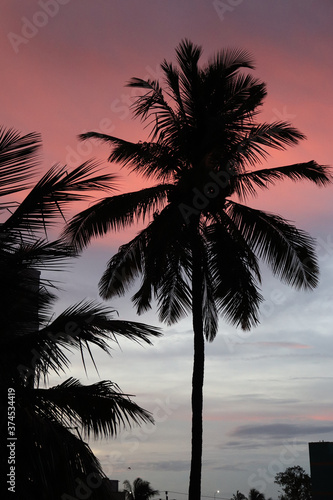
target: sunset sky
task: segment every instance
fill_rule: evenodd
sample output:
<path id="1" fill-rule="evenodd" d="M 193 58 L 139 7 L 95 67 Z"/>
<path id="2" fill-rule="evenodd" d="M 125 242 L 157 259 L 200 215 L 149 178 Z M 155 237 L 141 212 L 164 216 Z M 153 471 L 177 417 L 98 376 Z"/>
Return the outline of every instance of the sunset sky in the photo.
<path id="1" fill-rule="evenodd" d="M 124 86 L 131 77 L 161 78 L 160 64 L 164 58 L 173 62 L 175 48 L 184 37 L 204 47 L 203 62 L 216 51 L 230 47 L 244 48 L 252 54 L 256 62 L 255 76 L 267 83 L 268 95 L 259 121 L 288 120 L 308 137 L 300 145 L 283 153 L 273 154 L 266 165 L 274 166 L 312 160 L 332 166 L 333 54 L 333 2 L 329 0 L 141 0 L 2 0 L 0 23 L 1 33 L 0 124 L 17 129 L 22 133 L 41 132 L 43 141 L 43 172 L 56 162 L 71 168 L 91 158 L 97 158 L 113 173 L 120 169 L 106 163 L 109 148 L 95 141 L 80 144 L 76 135 L 85 131 L 98 131 L 134 141 L 147 140 L 148 130 L 131 116 L 132 91 Z M 281 214 L 316 237 L 321 276 L 319 287 L 312 293 L 299 292 L 282 285 L 265 270 L 260 326 L 245 334 L 221 321 L 218 336 L 206 349 L 204 439 L 202 495 L 218 499 L 229 498 L 237 489 L 246 494 L 252 486 L 277 499 L 277 489 L 273 482 L 274 475 L 289 466 L 300 465 L 309 473 L 308 442 L 322 440 L 333 441 L 333 332 L 333 233 L 332 229 L 333 187 L 322 189 L 306 183 L 295 184 L 283 182 L 248 204 Z M 163 330 L 165 335 L 148 348 L 125 342 L 115 349 L 111 359 L 96 352 L 100 378 L 116 381 L 124 392 L 136 395 L 135 402 L 153 412 L 157 424 L 122 433 L 116 440 L 90 442 L 110 478 L 121 481 L 141 477 L 160 490 L 162 499 L 169 490 L 169 499 L 183 500 L 187 492 L 190 451 L 190 403 L 193 337 L 190 318 Z M 138 228 L 120 233 L 93 242 L 69 273 L 64 274 L 57 311 L 85 298 L 98 300 L 97 284 L 109 258 Z M 74 356 L 70 375 L 80 378 L 83 383 L 94 383 L 99 377 L 90 365 L 87 378 L 78 357 Z M 109 303 L 125 319 L 138 319 L 132 307 L 129 295 Z M 135 190 L 143 186 L 143 181 L 121 170 L 119 181 L 119 191 Z M 138 320 L 159 325 L 154 309 Z M 56 384 L 60 380 L 52 376 L 49 383 Z"/>

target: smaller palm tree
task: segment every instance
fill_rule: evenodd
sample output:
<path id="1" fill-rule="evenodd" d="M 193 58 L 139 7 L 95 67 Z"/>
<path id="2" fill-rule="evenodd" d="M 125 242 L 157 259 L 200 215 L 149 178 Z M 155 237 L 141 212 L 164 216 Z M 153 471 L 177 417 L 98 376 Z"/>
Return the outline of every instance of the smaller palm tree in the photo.
<path id="1" fill-rule="evenodd" d="M 246 496 L 238 490 L 237 491 L 235 495 L 234 493 L 231 499 L 232 500 L 247 500 Z"/>
<path id="2" fill-rule="evenodd" d="M 273 500 L 270 498 L 266 499 L 265 495 L 253 487 L 249 492 L 248 497 L 247 497 L 242 493 L 238 490 L 237 491 L 235 495 L 234 493 L 231 499 L 232 500 Z"/>
<path id="3" fill-rule="evenodd" d="M 125 500 L 148 500 L 156 495 L 159 495 L 159 491 L 155 490 L 151 487 L 149 482 L 144 480 L 140 478 L 136 478 L 133 482 L 133 485 L 127 480 L 124 481 L 123 486 L 124 484 Z"/>
<path id="4" fill-rule="evenodd" d="M 93 163 L 86 163 L 69 172 L 65 167 L 52 167 L 35 185 L 33 181 L 41 141 L 38 134 L 19 135 L 16 131 L 0 127 L 0 314 L 1 320 L 0 343 L 0 418 L 0 433 L 17 440 L 17 452 L 15 466 L 17 480 L 16 489 L 17 498 L 57 500 L 67 498 L 81 498 L 76 491 L 91 477 L 100 485 L 91 491 L 90 500 L 103 500 L 110 498 L 104 481 L 105 475 L 97 458 L 80 436 L 100 438 L 116 436 L 121 428 L 153 420 L 151 414 L 137 405 L 112 382 L 107 380 L 87 385 L 72 377 L 53 387 L 46 387 L 50 371 L 59 375 L 70 366 L 69 351 L 80 351 L 85 368 L 85 351 L 94 361 L 91 346 L 110 352 L 110 342 L 118 342 L 119 337 L 150 344 L 150 338 L 160 334 L 158 329 L 136 322 L 114 319 L 111 310 L 99 304 L 86 301 L 73 305 L 54 318 L 52 308 L 56 283 L 42 276 L 41 271 L 61 270 L 70 257 L 74 257 L 78 254 L 62 240 L 49 241 L 48 233 L 71 202 L 85 199 L 86 191 L 109 188 L 112 176 L 98 174 Z M 8 470 L 8 448 L 0 446 L 0 465 L 2 470 Z M 8 410 L 4 402 L 7 391 L 15 401 L 15 416 L 13 410 L 7 423 Z M 30 191 L 21 202 L 10 202 L 6 197 L 26 190 Z M 1 498 L 7 498 L 8 484 L 0 484 Z"/>
<path id="5" fill-rule="evenodd" d="M 265 495 L 256 489 L 254 488 L 253 488 L 249 491 L 248 500 L 266 500 Z M 269 500 L 268 498 L 267 500 Z"/>

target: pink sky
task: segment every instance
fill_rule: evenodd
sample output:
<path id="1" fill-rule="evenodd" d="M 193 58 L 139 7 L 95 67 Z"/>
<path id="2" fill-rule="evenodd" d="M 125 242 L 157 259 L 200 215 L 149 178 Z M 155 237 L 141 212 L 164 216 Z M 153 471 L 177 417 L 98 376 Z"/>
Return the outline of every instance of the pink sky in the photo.
<path id="1" fill-rule="evenodd" d="M 308 137 L 299 146 L 282 153 L 273 153 L 267 167 L 313 160 L 323 164 L 332 164 L 333 54 L 332 31 L 333 5 L 331 0 L 227 0 L 218 2 L 198 0 L 168 1 L 145 0 L 141 2 L 127 1 L 48 0 L 58 12 L 53 16 L 45 14 L 47 1 L 5 0 L 2 4 L 0 21 L 1 47 L 0 99 L 1 123 L 25 133 L 33 131 L 41 132 L 43 138 L 44 170 L 58 162 L 72 167 L 95 156 L 105 162 L 109 149 L 97 142 L 80 144 L 76 138 L 79 133 L 90 130 L 100 131 L 131 140 L 146 140 L 147 132 L 139 121 L 132 120 L 129 108 L 132 93 L 123 85 L 133 76 L 159 78 L 159 64 L 163 59 L 174 60 L 174 48 L 186 37 L 204 47 L 204 59 L 214 52 L 227 47 L 242 47 L 252 53 L 256 63 L 255 76 L 267 82 L 268 94 L 261 120 L 289 120 Z M 262 324 L 247 340 L 222 325 L 235 343 L 234 351 L 220 336 L 207 350 L 206 395 L 207 421 L 215 421 L 206 431 L 206 451 L 207 469 L 203 481 L 203 494 L 210 496 L 218 489 L 227 496 L 239 489 L 248 493 L 250 472 L 279 455 L 278 444 L 273 435 L 267 450 L 256 442 L 252 451 L 240 447 L 228 443 L 235 438 L 229 436 L 242 425 L 276 420 L 305 426 L 295 461 L 308 468 L 304 443 L 309 439 L 326 439 L 326 434 L 306 434 L 305 423 L 313 422 L 333 425 L 331 409 L 325 395 L 332 372 L 331 366 L 332 341 L 330 337 L 332 294 L 330 286 L 333 271 L 332 258 L 332 187 L 323 190 L 307 184 L 282 183 L 249 203 L 286 216 L 320 239 L 323 279 L 320 289 L 312 295 L 299 295 L 266 278 L 265 297 L 275 288 L 282 290 L 286 299 L 282 306 L 273 305 L 272 313 L 263 316 Z M 137 394 L 138 402 L 149 407 L 161 392 L 174 399 L 178 406 L 141 444 L 140 450 L 130 455 L 141 474 L 157 488 L 183 491 L 187 489 L 187 468 L 179 463 L 177 471 L 163 471 L 163 465 L 174 460 L 186 462 L 189 448 L 188 429 L 189 410 L 188 404 L 191 364 L 191 347 L 190 324 L 185 322 L 170 329 L 156 347 L 140 352 L 127 345 L 119 358 L 102 362 L 103 378 L 114 377 L 123 389 Z M 96 295 L 96 284 L 110 255 L 108 240 L 95 242 L 79 272 L 72 277 L 65 300 L 71 303 L 77 300 L 85 287 L 88 295 Z M 137 189 L 143 185 L 141 180 L 122 171 L 122 191 Z M 152 372 L 145 371 L 151 362 L 152 370 L 160 368 L 150 356 L 157 356 L 166 375 L 152 384 Z M 42 24 L 31 38 L 25 37 L 27 21 Z M 115 304 L 122 314 L 135 315 L 123 298 Z M 112 238 L 113 250 L 130 236 L 121 233 Z M 295 383 L 295 403 L 290 381 L 308 375 L 312 382 Z M 173 376 L 176 368 L 186 382 L 182 391 Z M 109 461 L 104 443 L 96 443 L 102 460 Z M 174 353 L 169 338 L 178 342 L 184 357 Z M 140 381 L 136 381 L 135 369 L 141 370 L 139 360 L 146 365 Z M 126 478 L 126 468 L 113 468 L 122 480 Z M 27 43 L 13 43 L 13 34 L 24 37 Z M 133 372 L 121 373 L 127 358 Z M 157 322 L 153 312 L 145 321 Z M 274 486 L 269 483 L 267 492 L 275 493 Z M 228 471 L 228 466 L 233 464 L 234 472 Z M 220 5 L 219 15 L 214 5 Z"/>

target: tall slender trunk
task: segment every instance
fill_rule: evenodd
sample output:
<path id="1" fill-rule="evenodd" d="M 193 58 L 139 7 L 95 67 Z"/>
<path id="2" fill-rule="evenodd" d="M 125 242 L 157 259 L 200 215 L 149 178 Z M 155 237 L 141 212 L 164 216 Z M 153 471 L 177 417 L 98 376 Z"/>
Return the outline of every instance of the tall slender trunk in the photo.
<path id="1" fill-rule="evenodd" d="M 193 363 L 192 386 L 192 449 L 189 488 L 189 500 L 200 500 L 201 496 L 202 453 L 203 431 L 203 394 L 205 345 L 204 344 L 203 320 L 202 307 L 203 298 L 202 287 L 203 278 L 202 273 L 202 258 L 200 246 L 196 237 L 192 247 L 193 268 L 192 275 L 192 310 L 194 341 L 194 358 Z"/>

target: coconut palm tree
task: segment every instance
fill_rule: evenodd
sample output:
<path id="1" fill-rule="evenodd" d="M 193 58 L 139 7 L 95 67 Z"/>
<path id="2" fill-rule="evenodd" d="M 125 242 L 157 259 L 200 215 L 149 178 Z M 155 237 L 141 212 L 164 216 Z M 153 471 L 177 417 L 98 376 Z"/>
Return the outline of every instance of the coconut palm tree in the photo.
<path id="1" fill-rule="evenodd" d="M 265 495 L 256 489 L 254 488 L 253 488 L 249 491 L 248 500 L 266 500 Z"/>
<path id="2" fill-rule="evenodd" d="M 159 495 L 159 491 L 155 490 L 151 487 L 149 482 L 144 480 L 140 478 L 137 478 L 133 481 L 133 485 L 127 480 L 124 481 L 123 486 L 124 486 L 125 498 L 127 500 L 149 500 L 154 496 Z"/>
<path id="3" fill-rule="evenodd" d="M 101 465 L 81 436 L 106 437 L 116 436 L 120 428 L 153 420 L 151 414 L 137 405 L 112 382 L 102 381 L 85 386 L 72 377 L 53 387 L 47 387 L 47 378 L 52 370 L 59 375 L 69 367 L 71 350 L 80 350 L 84 364 L 86 350 L 93 359 L 90 347 L 96 346 L 109 353 L 109 344 L 122 337 L 150 344 L 150 338 L 159 334 L 155 328 L 139 323 L 114 319 L 113 311 L 99 304 L 86 301 L 73 306 L 54 318 L 50 308 L 55 299 L 55 284 L 41 277 L 41 271 L 60 269 L 69 258 L 77 255 L 72 247 L 60 240 L 49 241 L 45 236 L 70 203 L 84 198 L 85 190 L 110 188 L 113 176 L 98 174 L 94 163 L 85 163 L 69 173 L 65 168 L 53 167 L 33 186 L 32 180 L 36 172 L 39 150 L 41 142 L 38 134 L 21 135 L 13 130 L 0 128 L 0 197 L 18 195 L 19 191 L 29 189 L 27 196 L 18 203 L 6 201 L 1 203 L 2 221 L 0 227 L 1 333 L 0 337 L 1 435 L 10 438 L 1 449 L 2 470 L 9 473 L 12 466 L 15 472 L 14 490 L 19 498 L 52 499 L 77 498 L 78 493 L 90 490 L 90 499 L 109 499 L 107 484 Z M 8 463 L 8 442 L 14 447 L 11 459 Z M 4 486 L 7 498 L 10 482 Z"/>
<path id="4" fill-rule="evenodd" d="M 234 493 L 231 499 L 232 500 L 266 500 L 265 495 L 258 490 L 254 488 L 252 488 L 249 492 L 248 497 L 247 497 L 242 493 L 238 490 L 237 491 L 235 495 Z M 268 500 L 273 500 L 270 498 L 266 499 Z"/>
<path id="5" fill-rule="evenodd" d="M 234 493 L 232 497 L 230 500 L 247 500 L 246 496 L 239 491 L 238 489 L 235 495 Z"/>
<path id="6" fill-rule="evenodd" d="M 246 496 L 238 490 L 237 489 L 236 493 L 233 494 L 231 499 L 229 500 L 247 500 Z"/>
<path id="7" fill-rule="evenodd" d="M 219 314 L 232 324 L 248 329 L 259 322 L 259 307 L 261 300 L 259 258 L 267 263 L 278 278 L 296 288 L 313 289 L 318 283 L 318 268 L 314 251 L 314 243 L 310 236 L 280 216 L 251 208 L 244 203 L 249 197 L 283 179 L 310 181 L 322 187 L 331 181 L 327 168 L 313 161 L 273 168 L 254 168 L 268 156 L 268 149 L 282 150 L 299 142 L 305 136 L 287 122 L 259 123 L 255 120 L 266 95 L 266 86 L 248 72 L 254 67 L 251 57 L 242 50 L 221 51 L 200 67 L 201 48 L 184 39 L 176 49 L 177 65 L 164 61 L 161 66 L 165 78 L 162 86 L 158 81 L 133 78 L 128 85 L 140 91 L 133 104 L 134 114 L 150 125 L 151 133 L 148 141 L 135 143 L 115 137 L 93 132 L 81 135 L 81 140 L 94 137 L 110 144 L 112 149 L 109 160 L 142 175 L 150 184 L 138 191 L 107 197 L 74 217 L 65 232 L 78 249 L 86 246 L 93 237 L 103 235 L 111 230 L 125 229 L 139 220 L 148 221 L 147 227 L 129 242 L 121 246 L 109 262 L 100 282 L 100 294 L 105 299 L 124 294 L 137 277 L 141 275 L 141 284 L 132 298 L 139 314 L 151 307 L 152 300 L 156 298 L 160 321 L 172 324 L 190 312 L 192 316 L 194 337 L 194 357 L 192 387 L 192 450 L 189 493 L 189 500 L 199 500 L 201 488 L 202 420 L 205 340 L 212 341 L 217 333 Z"/>

